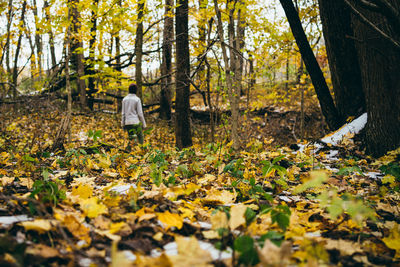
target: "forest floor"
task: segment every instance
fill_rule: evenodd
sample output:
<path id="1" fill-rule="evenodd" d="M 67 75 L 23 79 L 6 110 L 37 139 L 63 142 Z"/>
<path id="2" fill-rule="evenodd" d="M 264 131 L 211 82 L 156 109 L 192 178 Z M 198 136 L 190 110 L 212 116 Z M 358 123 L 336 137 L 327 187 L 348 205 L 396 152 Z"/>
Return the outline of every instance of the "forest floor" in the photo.
<path id="1" fill-rule="evenodd" d="M 272 266 L 297 265 L 393 266 L 400 265 L 400 165 L 400 148 L 377 160 L 366 155 L 349 134 L 336 146 L 320 145 L 315 141 L 326 133 L 318 108 L 307 106 L 305 114 L 305 142 L 299 142 L 300 111 L 293 108 L 270 108 L 260 116 L 255 108 L 242 116 L 241 131 L 243 146 L 240 152 L 233 151 L 229 142 L 228 126 L 222 119 L 217 128 L 214 145 L 210 143 L 210 125 L 193 120 L 193 147 L 180 151 L 174 148 L 174 134 L 172 125 L 147 115 L 149 127 L 145 132 L 145 144 L 134 148 L 131 152 L 126 151 L 126 135 L 121 129 L 118 115 L 99 112 L 91 113 L 76 112 L 72 119 L 71 142 L 65 145 L 65 151 L 49 151 L 64 113 L 55 108 L 59 103 L 49 102 L 39 104 L 33 102 L 14 112 L 10 107 L 1 106 L 0 151 L 0 266 L 130 266 Z"/>

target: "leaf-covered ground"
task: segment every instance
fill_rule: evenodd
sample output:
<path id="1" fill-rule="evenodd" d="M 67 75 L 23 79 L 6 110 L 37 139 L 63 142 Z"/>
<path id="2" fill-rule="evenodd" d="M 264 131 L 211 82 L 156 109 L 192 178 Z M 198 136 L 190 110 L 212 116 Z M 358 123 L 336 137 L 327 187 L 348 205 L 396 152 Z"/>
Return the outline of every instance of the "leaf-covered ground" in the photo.
<path id="1" fill-rule="evenodd" d="M 242 151 L 236 153 L 224 142 L 226 135 L 222 126 L 216 144 L 205 144 L 197 131 L 193 147 L 182 151 L 174 149 L 173 127 L 151 118 L 143 147 L 136 146 L 131 152 L 126 151 L 125 133 L 120 129 L 118 116 L 110 114 L 95 114 L 77 115 L 73 116 L 71 140 L 64 151 L 49 153 L 62 113 L 41 111 L 21 113 L 3 112 L 0 136 L 0 264 L 11 266 L 67 265 L 88 266 L 129 266 L 232 266 L 335 265 L 369 265 L 384 266 L 400 264 L 399 149 L 380 159 L 369 158 L 359 151 L 348 135 L 338 147 L 324 146 L 317 150 L 318 145 L 311 143 L 277 147 L 272 139 L 261 136 L 247 141 Z M 263 127 L 261 121 L 255 131 Z M 254 123 L 256 119 L 246 122 Z"/>

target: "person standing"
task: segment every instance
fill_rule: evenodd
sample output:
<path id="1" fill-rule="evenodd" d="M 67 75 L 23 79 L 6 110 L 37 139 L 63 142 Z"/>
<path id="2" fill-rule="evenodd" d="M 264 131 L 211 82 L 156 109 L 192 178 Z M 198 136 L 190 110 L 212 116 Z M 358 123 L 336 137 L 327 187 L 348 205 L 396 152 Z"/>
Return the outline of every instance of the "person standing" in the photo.
<path id="1" fill-rule="evenodd" d="M 129 85 L 129 94 L 123 98 L 122 105 L 122 118 L 121 125 L 128 133 L 129 139 L 129 143 L 127 149 L 130 150 L 130 142 L 134 139 L 136 135 L 140 144 L 143 144 L 143 130 L 146 126 L 146 122 L 143 113 L 142 108 L 142 104 L 140 98 L 136 95 L 137 89 L 137 85 L 133 83 Z"/>

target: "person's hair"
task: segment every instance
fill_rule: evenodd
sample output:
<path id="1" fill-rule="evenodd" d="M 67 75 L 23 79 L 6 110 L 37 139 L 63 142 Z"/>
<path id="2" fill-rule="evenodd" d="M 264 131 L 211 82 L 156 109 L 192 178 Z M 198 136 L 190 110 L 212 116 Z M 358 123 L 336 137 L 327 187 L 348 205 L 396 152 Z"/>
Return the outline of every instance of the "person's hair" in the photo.
<path id="1" fill-rule="evenodd" d="M 134 94 L 138 93 L 137 92 L 137 85 L 134 83 L 133 83 L 129 85 L 129 93 Z"/>

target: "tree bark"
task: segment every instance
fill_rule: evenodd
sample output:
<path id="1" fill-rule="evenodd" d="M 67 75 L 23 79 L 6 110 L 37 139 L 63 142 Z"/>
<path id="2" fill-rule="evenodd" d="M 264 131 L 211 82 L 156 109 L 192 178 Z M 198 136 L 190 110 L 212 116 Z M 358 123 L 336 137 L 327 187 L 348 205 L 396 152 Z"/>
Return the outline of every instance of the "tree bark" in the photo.
<path id="1" fill-rule="evenodd" d="M 321 109 L 328 126 L 332 130 L 336 130 L 344 123 L 344 119 L 340 117 L 336 108 L 322 72 L 308 41 L 303 29 L 297 12 L 293 4 L 292 0 L 280 0 L 282 6 L 284 10 L 297 44 L 304 61 L 306 67 L 309 73 L 320 103 Z"/>
<path id="2" fill-rule="evenodd" d="M 361 74 L 355 46 L 355 41 L 351 38 L 354 34 L 351 24 L 351 14 L 349 9 L 342 0 L 330 1 L 332 0 L 319 0 L 320 15 L 322 23 L 325 42 L 332 81 L 336 107 L 340 117 L 344 118 L 361 115 L 365 110 L 365 101 L 362 89 Z"/>
<path id="3" fill-rule="evenodd" d="M 93 76 L 95 73 L 95 47 L 97 28 L 97 14 L 98 4 L 99 0 L 94 0 L 94 1 L 91 12 L 91 26 L 90 30 L 89 51 L 89 65 L 87 69 L 87 74 L 90 75 L 88 79 L 88 106 L 90 110 L 93 110 L 93 94 L 97 91 L 95 87 L 95 79 Z"/>
<path id="4" fill-rule="evenodd" d="M 163 34 L 162 54 L 161 75 L 163 77 L 161 81 L 160 104 L 160 108 L 159 117 L 165 120 L 171 120 L 171 87 L 172 81 L 171 77 L 172 65 L 172 51 L 173 29 L 173 18 L 171 15 L 173 4 L 173 0 L 166 0 L 165 3 L 164 25 Z"/>
<path id="5" fill-rule="evenodd" d="M 368 120 L 365 131 L 365 141 L 368 152 L 376 156 L 381 156 L 386 152 L 400 146 L 400 64 L 400 55 L 399 51 L 395 46 L 376 31 L 362 21 L 358 15 L 353 15 L 352 20 L 355 38 L 360 41 L 356 43 L 357 52 L 361 73 L 363 88 L 365 97 Z M 372 11 L 358 7 L 358 10 L 370 21 L 395 40 L 400 41 L 400 37 L 395 28 L 391 25 L 386 17 Z M 400 3 L 396 0 L 387 0 L 399 13 L 400 11 Z"/>
<path id="6" fill-rule="evenodd" d="M 237 150 L 240 146 L 240 142 L 238 132 L 239 114 L 237 97 L 238 99 L 240 92 L 240 90 L 238 94 L 234 87 L 234 83 L 231 74 L 231 65 L 228 56 L 227 57 L 226 45 L 224 41 L 224 33 L 222 23 L 222 18 L 220 10 L 218 6 L 217 0 L 213 0 L 214 2 L 214 6 L 217 17 L 217 26 L 218 34 L 221 44 L 222 52 L 225 68 L 225 77 L 228 89 L 228 91 L 231 107 L 231 138 L 233 142 L 233 148 Z M 233 40 L 234 39 L 230 38 L 230 46 L 233 47 Z M 231 60 L 234 60 L 232 56 L 231 54 Z"/>
<path id="7" fill-rule="evenodd" d="M 190 104 L 189 100 L 190 86 L 190 65 L 189 50 L 188 27 L 188 0 L 178 0 L 176 10 L 175 30 L 176 32 L 176 70 L 176 103 L 175 132 L 176 144 L 179 149 L 191 146 L 192 144 L 190 120 L 189 119 L 189 110 Z"/>
<path id="8" fill-rule="evenodd" d="M 136 63 L 135 70 L 135 77 L 137 88 L 137 94 L 139 98 L 142 98 L 142 90 L 143 85 L 142 78 L 142 67 L 143 45 L 143 16 L 144 10 L 145 0 L 140 0 L 138 4 L 137 9 L 138 14 L 137 21 L 136 37 L 135 44 Z"/>
<path id="9" fill-rule="evenodd" d="M 77 82 L 77 86 L 79 94 L 80 104 L 82 109 L 86 108 L 87 104 L 86 93 L 86 87 L 85 80 L 81 78 L 85 75 L 84 70 L 85 69 L 83 59 L 84 61 L 83 52 L 83 43 L 80 35 L 81 27 L 80 14 L 78 10 L 79 0 L 68 0 L 71 6 L 72 26 L 71 42 L 72 58 L 71 56 L 73 66 L 76 71 Z"/>
<path id="10" fill-rule="evenodd" d="M 36 52 L 36 56 L 38 67 L 38 71 L 39 79 L 41 79 L 42 75 L 42 43 L 40 31 L 40 27 L 38 23 L 38 10 L 36 0 L 33 0 L 33 8 L 35 27 L 35 42 Z"/>
<path id="11" fill-rule="evenodd" d="M 14 101 L 16 99 L 17 95 L 18 76 L 19 72 L 18 64 L 18 60 L 20 52 L 23 34 L 23 31 L 21 30 L 18 38 L 17 45 L 15 53 L 14 62 L 14 66 L 12 74 L 13 94 Z M 26 11 L 27 1 L 25 0 L 22 5 L 21 17 L 20 22 L 21 26 L 24 22 L 25 16 Z"/>
<path id="12" fill-rule="evenodd" d="M 55 52 L 54 36 L 53 34 L 52 27 L 49 27 L 48 33 L 49 37 L 49 44 L 50 48 L 51 62 L 52 66 L 51 67 L 52 69 L 56 66 L 57 62 Z M 48 1 L 46 0 L 44 2 L 44 7 L 43 7 L 45 15 L 48 24 L 49 22 L 51 26 L 50 11 L 50 6 Z"/>

